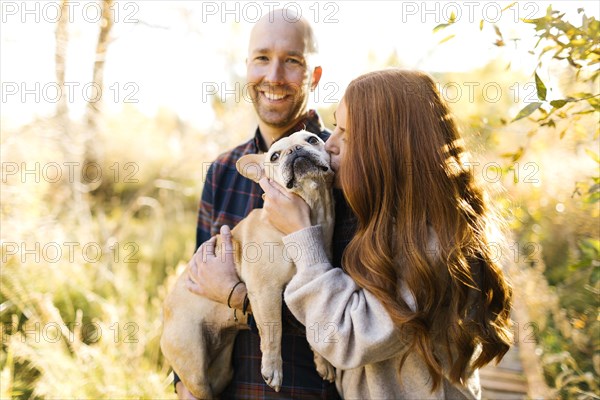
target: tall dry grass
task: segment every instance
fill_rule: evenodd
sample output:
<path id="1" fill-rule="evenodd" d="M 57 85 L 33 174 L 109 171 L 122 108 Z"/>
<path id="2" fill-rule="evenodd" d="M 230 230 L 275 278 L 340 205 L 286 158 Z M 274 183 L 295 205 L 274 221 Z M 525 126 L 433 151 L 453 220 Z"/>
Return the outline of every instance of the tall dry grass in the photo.
<path id="1" fill-rule="evenodd" d="M 253 132 L 241 129 L 233 134 L 212 137 L 188 126 L 171 113 L 162 110 L 152 119 L 131 108 L 126 108 L 120 114 L 104 118 L 98 132 L 89 132 L 84 124 L 52 118 L 37 120 L 26 126 L 2 134 L 2 154 L 3 169 L 1 197 L 2 253 L 0 308 L 2 347 L 0 358 L 0 397 L 25 399 L 114 398 L 174 398 L 169 370 L 160 353 L 161 303 L 178 267 L 182 267 L 194 251 L 197 205 L 207 164 L 218 153 Z M 92 164 L 85 146 L 91 134 Z"/>

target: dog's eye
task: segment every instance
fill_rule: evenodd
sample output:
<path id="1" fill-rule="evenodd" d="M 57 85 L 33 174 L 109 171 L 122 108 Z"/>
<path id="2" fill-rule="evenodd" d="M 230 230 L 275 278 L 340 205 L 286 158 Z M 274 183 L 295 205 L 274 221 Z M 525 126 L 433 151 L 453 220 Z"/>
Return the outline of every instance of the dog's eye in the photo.
<path id="1" fill-rule="evenodd" d="M 278 152 L 276 152 L 272 154 L 270 158 L 270 161 L 273 162 L 277 161 L 279 159 L 280 153 Z"/>
<path id="2" fill-rule="evenodd" d="M 314 136 L 310 136 L 307 140 L 308 143 L 312 145 L 316 145 L 319 144 L 319 140 L 318 138 Z"/>

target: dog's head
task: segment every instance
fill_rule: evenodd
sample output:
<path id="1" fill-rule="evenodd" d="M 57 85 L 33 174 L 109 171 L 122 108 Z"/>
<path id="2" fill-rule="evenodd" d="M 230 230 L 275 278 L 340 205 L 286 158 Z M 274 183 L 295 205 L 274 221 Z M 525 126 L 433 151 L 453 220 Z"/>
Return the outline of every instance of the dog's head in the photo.
<path id="1" fill-rule="evenodd" d="M 237 170 L 244 176 L 257 182 L 264 176 L 268 177 L 289 190 L 300 195 L 308 190 L 314 190 L 314 186 L 320 184 L 330 185 L 334 174 L 330 166 L 330 156 L 325 150 L 323 141 L 317 136 L 309 132 L 302 130 L 274 142 L 267 153 L 247 155 L 240 158 L 236 164 Z"/>

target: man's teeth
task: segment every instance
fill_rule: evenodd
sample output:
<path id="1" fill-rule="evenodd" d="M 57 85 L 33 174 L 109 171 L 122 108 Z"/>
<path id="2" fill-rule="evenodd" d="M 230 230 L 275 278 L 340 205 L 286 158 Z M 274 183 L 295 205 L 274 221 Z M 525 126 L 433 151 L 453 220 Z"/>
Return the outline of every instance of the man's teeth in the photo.
<path id="1" fill-rule="evenodd" d="M 270 100 L 279 100 L 283 99 L 286 95 L 285 94 L 279 95 L 275 95 L 277 94 L 267 92 L 263 92 L 266 98 Z"/>

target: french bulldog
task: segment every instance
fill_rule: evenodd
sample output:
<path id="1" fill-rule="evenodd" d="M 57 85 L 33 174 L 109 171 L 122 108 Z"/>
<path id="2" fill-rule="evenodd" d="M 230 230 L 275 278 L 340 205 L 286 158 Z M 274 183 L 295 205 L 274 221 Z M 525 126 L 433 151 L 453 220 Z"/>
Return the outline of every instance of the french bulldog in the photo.
<path id="1" fill-rule="evenodd" d="M 214 398 L 222 392 L 233 376 L 231 361 L 235 337 L 239 329 L 247 329 L 247 317 L 238 312 L 239 321 L 235 321 L 233 312 L 228 306 L 193 294 L 186 287 L 189 265 L 165 299 L 163 311 L 163 330 L 160 343 L 163 354 L 188 390 L 196 397 L 204 399 Z M 282 295 L 286 285 L 296 272 L 293 260 L 297 255 L 297 249 L 286 249 L 282 241 L 282 233 L 273 227 L 262 215 L 263 209 L 255 209 L 232 230 L 234 245 L 234 258 L 238 276 L 245 282 L 253 316 L 257 324 L 261 339 L 260 346 L 262 354 L 261 373 L 266 383 L 276 391 L 280 390 L 283 379 L 281 349 L 282 323 L 281 319 Z M 322 227 L 328 253 L 331 259 L 331 242 L 334 225 L 334 205 L 331 187 L 333 180 L 333 172 L 329 164 L 330 158 L 324 147 L 324 142 L 317 136 L 306 131 L 300 131 L 274 142 L 267 153 L 247 155 L 240 158 L 236 164 L 236 169 L 244 176 L 257 182 L 264 175 L 304 199 L 310 208 L 311 223 Z M 323 358 L 313 351 L 317 371 L 325 380 L 334 381 L 335 369 Z M 221 238 L 218 234 L 215 250 L 216 255 L 223 253 Z"/>

